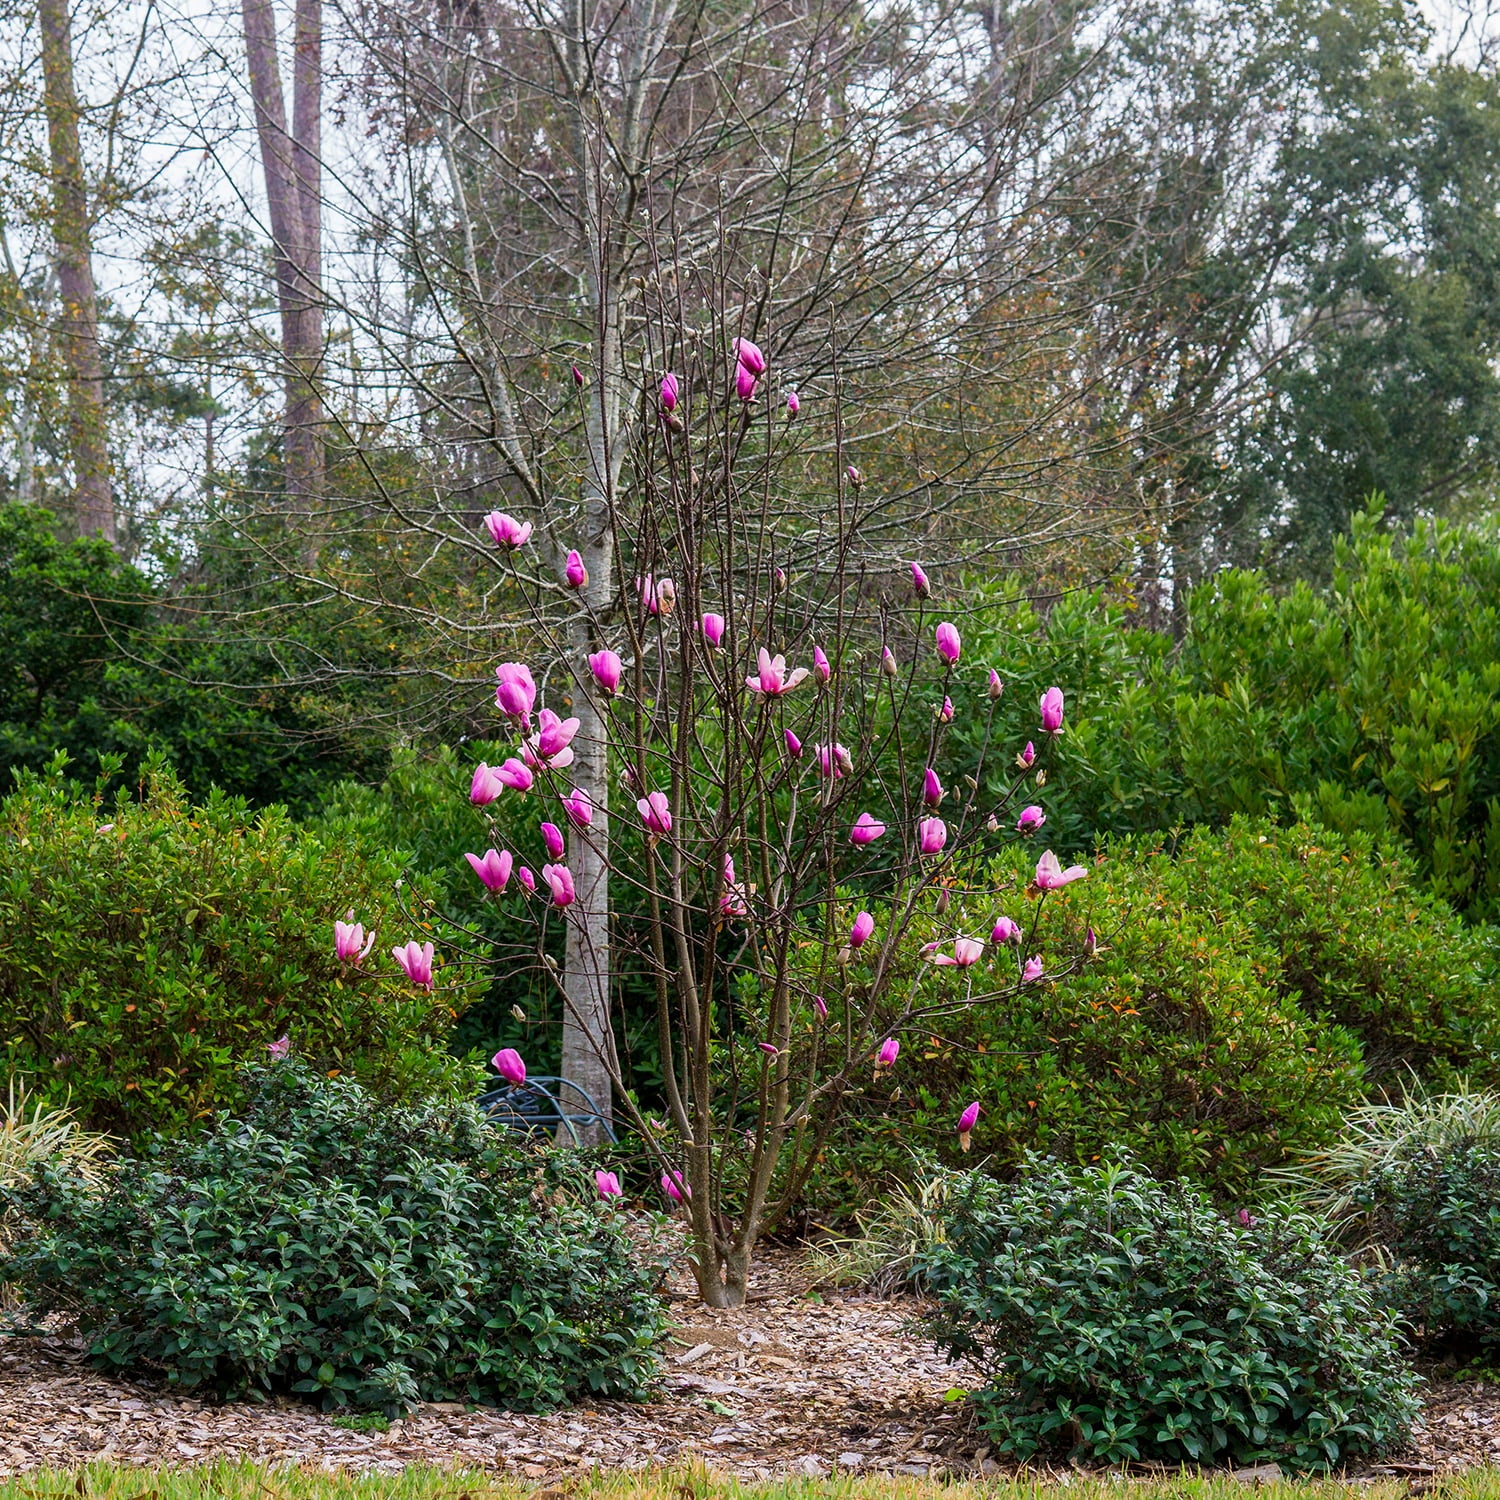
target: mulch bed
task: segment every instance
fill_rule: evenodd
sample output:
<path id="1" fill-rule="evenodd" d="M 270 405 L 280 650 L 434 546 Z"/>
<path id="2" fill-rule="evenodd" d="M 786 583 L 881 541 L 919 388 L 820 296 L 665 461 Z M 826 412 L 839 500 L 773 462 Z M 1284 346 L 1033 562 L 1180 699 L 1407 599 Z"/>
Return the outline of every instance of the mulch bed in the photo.
<path id="1" fill-rule="evenodd" d="M 964 1402 L 945 1397 L 973 1377 L 946 1362 L 907 1327 L 920 1305 L 912 1298 L 880 1299 L 826 1292 L 810 1297 L 795 1258 L 768 1265 L 754 1301 L 732 1313 L 703 1309 L 678 1284 L 673 1305 L 678 1321 L 664 1363 L 659 1399 L 640 1404 L 599 1402 L 542 1417 L 431 1404 L 382 1433 L 356 1433 L 335 1425 L 330 1416 L 291 1400 L 220 1405 L 102 1376 L 89 1368 L 76 1344 L 61 1336 L 0 1338 L 0 1476 L 104 1458 L 122 1464 L 192 1463 L 222 1457 L 390 1472 L 411 1464 L 492 1469 L 525 1479 L 554 1481 L 589 1467 L 633 1468 L 699 1461 L 744 1478 L 878 1471 L 923 1475 L 982 1475 L 1000 1471 Z M 1414 1478 L 1482 1464 L 1500 1464 L 1500 1387 L 1433 1381 L 1424 1429 L 1406 1460 L 1368 1472 Z"/>

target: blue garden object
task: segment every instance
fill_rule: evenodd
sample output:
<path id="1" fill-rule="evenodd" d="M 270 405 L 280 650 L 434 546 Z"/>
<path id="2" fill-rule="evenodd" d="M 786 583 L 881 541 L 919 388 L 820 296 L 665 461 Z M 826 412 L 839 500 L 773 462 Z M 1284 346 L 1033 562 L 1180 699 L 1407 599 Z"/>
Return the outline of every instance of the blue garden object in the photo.
<path id="1" fill-rule="evenodd" d="M 566 1127 L 574 1145 L 580 1145 L 580 1127 L 600 1125 L 611 1144 L 617 1140 L 614 1130 L 588 1091 L 570 1080 L 557 1076 L 528 1076 L 522 1084 L 499 1082 L 480 1095 L 477 1102 L 486 1119 L 497 1126 L 530 1134 L 555 1134 L 560 1127 Z M 565 1094 L 569 1102 L 566 1108 L 561 1099 Z"/>

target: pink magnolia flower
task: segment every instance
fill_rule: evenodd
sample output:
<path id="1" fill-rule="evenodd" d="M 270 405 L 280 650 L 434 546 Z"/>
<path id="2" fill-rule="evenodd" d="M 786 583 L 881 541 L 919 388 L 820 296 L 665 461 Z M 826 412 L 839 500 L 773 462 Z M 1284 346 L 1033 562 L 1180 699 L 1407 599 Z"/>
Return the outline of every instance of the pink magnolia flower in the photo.
<path id="1" fill-rule="evenodd" d="M 540 824 L 540 829 L 549 854 L 552 859 L 556 860 L 561 858 L 565 849 L 565 843 L 563 835 L 555 824 L 545 821 Z"/>
<path id="2" fill-rule="evenodd" d="M 583 373 L 579 366 L 574 363 L 571 367 L 571 372 L 574 385 L 581 388 L 585 382 L 585 378 Z"/>
<path id="3" fill-rule="evenodd" d="M 980 1106 L 977 1100 L 965 1107 L 959 1118 L 958 1127 L 959 1140 L 962 1151 L 967 1152 L 971 1149 L 971 1135 L 980 1113 Z"/>
<path id="4" fill-rule="evenodd" d="M 935 954 L 932 961 L 939 966 L 971 967 L 983 958 L 984 946 L 979 940 L 963 937 L 955 939 L 953 955 Z"/>
<path id="5" fill-rule="evenodd" d="M 572 904 L 576 898 L 574 882 L 570 871 L 563 864 L 547 864 L 542 867 L 543 878 L 547 881 L 554 906 L 564 908 Z"/>
<path id="6" fill-rule="evenodd" d="M 882 1043 L 877 1054 L 877 1068 L 887 1069 L 893 1066 L 898 1058 L 900 1050 L 900 1042 L 894 1038 L 887 1038 Z"/>
<path id="7" fill-rule="evenodd" d="M 925 770 L 923 792 L 923 801 L 925 805 L 935 808 L 939 806 L 945 797 L 945 792 L 934 768 L 930 766 Z"/>
<path id="8" fill-rule="evenodd" d="M 358 965 L 368 954 L 376 938 L 373 929 L 367 938 L 362 924 L 335 920 L 335 949 L 338 960 Z"/>
<path id="9" fill-rule="evenodd" d="M 678 380 L 674 373 L 668 372 L 662 379 L 659 390 L 660 405 L 663 411 L 668 412 L 674 411 L 678 404 L 680 396 L 680 389 Z"/>
<path id="10" fill-rule="evenodd" d="M 671 832 L 672 818 L 666 793 L 655 791 L 638 800 L 636 805 L 646 827 L 652 834 L 665 835 Z"/>
<path id="11" fill-rule="evenodd" d="M 562 805 L 567 816 L 574 826 L 582 828 L 592 825 L 594 809 L 590 796 L 585 789 L 574 787 L 568 796 L 562 799 Z"/>
<path id="12" fill-rule="evenodd" d="M 726 621 L 723 615 L 712 612 L 705 612 L 702 617 L 701 626 L 703 634 L 711 646 L 716 648 L 720 646 L 726 626 Z"/>
<path id="13" fill-rule="evenodd" d="M 1003 695 L 1003 684 L 996 670 L 992 668 L 989 670 L 988 689 L 988 696 L 993 700 L 997 700 Z"/>
<path id="14" fill-rule="evenodd" d="M 496 667 L 497 684 L 496 703 L 502 712 L 528 727 L 537 692 L 536 686 L 528 667 L 523 664 L 511 662 Z"/>
<path id="15" fill-rule="evenodd" d="M 534 893 L 536 889 L 535 877 L 527 866 L 518 866 L 515 872 L 518 882 L 528 894 Z"/>
<path id="16" fill-rule="evenodd" d="M 860 470 L 855 465 L 851 464 L 846 467 L 846 476 L 851 486 L 857 490 L 862 486 L 863 478 Z"/>
<path id="17" fill-rule="evenodd" d="M 513 550 L 520 548 L 529 540 L 533 530 L 532 522 L 521 523 L 506 513 L 495 511 L 485 516 L 484 523 L 496 545 L 506 547 Z"/>
<path id="18" fill-rule="evenodd" d="M 666 1196 L 675 1203 L 680 1203 L 692 1197 L 691 1185 L 684 1180 L 678 1172 L 668 1170 L 661 1175 L 661 1186 Z"/>
<path id="19" fill-rule="evenodd" d="M 772 577 L 775 590 L 778 594 L 786 589 L 788 580 L 786 572 L 782 567 L 779 566 L 774 569 Z"/>
<path id="20" fill-rule="evenodd" d="M 1031 834 L 1044 825 L 1047 820 L 1044 812 L 1039 806 L 1031 805 L 1023 809 L 1017 823 L 1017 830 L 1024 834 Z"/>
<path id="21" fill-rule="evenodd" d="M 789 756 L 794 759 L 800 758 L 802 754 L 802 743 L 796 734 L 789 728 L 784 731 L 784 739 Z"/>
<path id="22" fill-rule="evenodd" d="M 503 892 L 509 880 L 513 865 L 513 855 L 508 851 L 498 852 L 491 847 L 482 858 L 471 853 L 466 853 L 465 857 L 476 875 L 487 889 L 495 893 Z"/>
<path id="23" fill-rule="evenodd" d="M 998 946 L 1019 940 L 1021 936 L 1021 930 L 1018 924 L 1008 917 L 1002 915 L 997 920 L 992 930 L 990 941 Z"/>
<path id="24" fill-rule="evenodd" d="M 936 650 L 950 663 L 958 663 L 961 651 L 961 642 L 958 630 L 951 622 L 942 622 L 937 626 L 935 634 Z"/>
<path id="25" fill-rule="evenodd" d="M 564 574 L 565 580 L 571 588 L 580 589 L 587 585 L 589 576 L 580 553 L 574 548 L 568 552 Z"/>
<path id="26" fill-rule="evenodd" d="M 622 1186 L 616 1173 L 602 1169 L 596 1169 L 594 1175 L 598 1196 L 602 1199 L 622 1196 Z"/>
<path id="27" fill-rule="evenodd" d="M 504 789 L 504 784 L 499 779 L 495 771 L 483 762 L 473 772 L 469 796 L 472 804 L 484 806 L 496 800 Z"/>
<path id="28" fill-rule="evenodd" d="M 919 599 L 930 598 L 931 590 L 929 581 L 919 562 L 912 561 L 911 568 L 914 590 Z"/>
<path id="29" fill-rule="evenodd" d="M 809 669 L 801 666 L 787 675 L 785 658 L 781 655 L 772 656 L 763 646 L 758 652 L 758 676 L 745 678 L 748 689 L 774 697 L 790 691 L 809 675 Z"/>
<path id="30" fill-rule="evenodd" d="M 534 777 L 530 769 L 519 759 L 512 757 L 507 759 L 495 773 L 499 781 L 505 786 L 520 792 L 529 791 L 534 783 Z"/>
<path id="31" fill-rule="evenodd" d="M 1038 888 L 1044 891 L 1058 889 L 1076 880 L 1086 877 L 1088 873 L 1087 869 L 1079 864 L 1063 870 L 1057 857 L 1049 848 L 1040 858 L 1036 868 L 1035 883 Z"/>
<path id="32" fill-rule="evenodd" d="M 924 855 L 933 856 L 941 853 L 947 841 L 947 831 L 945 823 L 939 818 L 934 817 L 921 820 L 918 827 L 919 852 Z"/>
<path id="33" fill-rule="evenodd" d="M 642 602 L 649 614 L 669 613 L 676 597 L 675 586 L 670 578 L 657 579 L 649 573 L 636 580 Z"/>
<path id="34" fill-rule="evenodd" d="M 761 349 L 753 342 L 744 338 L 737 338 L 735 344 L 737 364 L 755 376 L 763 375 L 767 367 L 767 362 Z"/>
<path id="35" fill-rule="evenodd" d="M 760 1050 L 772 1058 L 779 1056 L 780 1049 L 774 1044 L 766 1042 L 760 1042 L 757 1045 Z"/>
<path id="36" fill-rule="evenodd" d="M 875 924 L 873 916 L 869 912 L 861 911 L 857 915 L 852 925 L 848 940 L 848 946 L 852 949 L 858 949 L 867 941 L 874 932 Z"/>
<path id="37" fill-rule="evenodd" d="M 1027 960 L 1023 968 L 1022 977 L 1022 983 L 1032 983 L 1042 976 L 1044 967 L 1042 959 L 1035 956 Z"/>
<path id="38" fill-rule="evenodd" d="M 894 655 L 889 647 L 883 647 L 881 661 L 881 670 L 886 676 L 894 678 L 898 672 L 898 664 Z"/>
<path id="39" fill-rule="evenodd" d="M 789 419 L 795 418 L 800 410 L 800 401 L 796 390 L 791 390 L 787 392 L 786 403 L 786 414 Z"/>
<path id="40" fill-rule="evenodd" d="M 886 825 L 873 817 L 869 812 L 861 812 L 855 822 L 849 834 L 850 842 L 856 845 L 868 845 L 884 835 L 887 830 Z"/>
<path id="41" fill-rule="evenodd" d="M 742 364 L 736 367 L 736 393 L 741 402 L 750 402 L 754 397 L 759 383 L 755 373 Z"/>
<path id="42" fill-rule="evenodd" d="M 515 1087 L 524 1084 L 527 1074 L 525 1064 L 519 1053 L 513 1048 L 505 1048 L 498 1051 L 492 1058 L 492 1064 L 500 1075 Z"/>
<path id="43" fill-rule="evenodd" d="M 574 756 L 570 746 L 579 729 L 580 721 L 576 716 L 563 720 L 552 710 L 543 708 L 538 715 L 538 733 L 526 740 L 523 746 L 523 757 L 528 765 L 563 769 L 572 763 Z"/>
<path id="44" fill-rule="evenodd" d="M 812 1002 L 814 1010 L 819 1020 L 826 1020 L 829 1013 L 829 1009 L 822 995 L 815 995 Z"/>
<path id="45" fill-rule="evenodd" d="M 431 990 L 433 986 L 433 963 L 434 945 L 430 942 L 419 945 L 414 939 L 405 944 L 391 949 L 394 959 L 414 985 Z"/>
<path id="46" fill-rule="evenodd" d="M 720 894 L 719 907 L 721 915 L 727 918 L 741 919 L 748 917 L 749 911 L 743 887 L 731 881 Z"/>
<path id="47" fill-rule="evenodd" d="M 1039 699 L 1042 728 L 1047 732 L 1054 735 L 1061 733 L 1064 715 L 1064 695 L 1058 687 L 1052 686 Z"/>
<path id="48" fill-rule="evenodd" d="M 1034 763 L 1036 751 L 1032 742 L 1028 741 L 1023 750 L 1017 755 L 1017 764 L 1022 769 L 1027 769 Z"/>
<path id="49" fill-rule="evenodd" d="M 590 670 L 601 688 L 606 692 L 612 694 L 618 690 L 623 674 L 623 667 L 620 657 L 613 651 L 608 649 L 591 654 L 588 659 Z"/>
<path id="50" fill-rule="evenodd" d="M 265 1044 L 270 1060 L 274 1062 L 283 1060 L 289 1055 L 290 1047 L 289 1035 L 284 1035 L 276 1040 Z"/>
<path id="51" fill-rule="evenodd" d="M 838 743 L 831 745 L 819 745 L 815 747 L 821 773 L 826 777 L 837 779 L 844 775 L 852 773 L 852 758 L 846 747 Z"/>
<path id="52" fill-rule="evenodd" d="M 938 720 L 943 723 L 951 723 L 954 716 L 954 707 L 950 698 L 945 696 L 938 713 Z"/>
<path id="53" fill-rule="evenodd" d="M 813 651 L 814 673 L 819 683 L 827 683 L 831 676 L 831 666 L 828 658 L 821 648 L 815 646 Z"/>

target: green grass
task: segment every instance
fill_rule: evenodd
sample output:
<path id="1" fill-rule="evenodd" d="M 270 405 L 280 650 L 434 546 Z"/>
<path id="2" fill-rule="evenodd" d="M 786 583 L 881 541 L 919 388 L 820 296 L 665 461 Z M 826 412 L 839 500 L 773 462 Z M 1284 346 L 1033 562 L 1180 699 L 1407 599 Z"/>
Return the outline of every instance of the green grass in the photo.
<path id="1" fill-rule="evenodd" d="M 1179 1500 L 1348 1500 L 1355 1495 L 1375 1500 L 1397 1500 L 1412 1493 L 1403 1479 L 1352 1488 L 1331 1480 L 1251 1486 L 1223 1477 L 1129 1479 L 1076 1476 L 1059 1484 L 1045 1481 L 936 1482 L 904 1477 L 858 1477 L 742 1483 L 702 1468 L 579 1476 L 559 1488 L 533 1485 L 474 1471 L 442 1471 L 412 1468 L 395 1475 L 348 1475 L 301 1468 L 270 1468 L 246 1462 L 222 1462 L 203 1466 L 141 1469 L 94 1463 L 75 1470 L 48 1470 L 0 1480 L 0 1500 L 522 1500 L 539 1493 L 548 1500 L 698 1500 L 972 1500 Z M 1431 1500 L 1500 1500 L 1500 1471 L 1486 1470 L 1437 1481 L 1422 1492 Z"/>

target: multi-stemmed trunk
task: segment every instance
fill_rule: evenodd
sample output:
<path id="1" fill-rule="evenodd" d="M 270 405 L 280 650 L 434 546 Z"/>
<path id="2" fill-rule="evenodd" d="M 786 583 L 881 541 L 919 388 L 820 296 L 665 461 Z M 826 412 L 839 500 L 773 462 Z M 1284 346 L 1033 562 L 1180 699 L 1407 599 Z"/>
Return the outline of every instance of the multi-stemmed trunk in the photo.
<path id="1" fill-rule="evenodd" d="M 58 323 L 68 384 L 67 422 L 74 477 L 75 526 L 80 535 L 101 535 L 112 544 L 117 541 L 108 452 L 103 363 L 99 339 L 96 289 L 92 270 L 90 221 L 81 154 L 78 104 L 75 86 L 68 0 L 39 0 L 38 12 L 50 157 L 57 284 L 62 306 Z"/>

